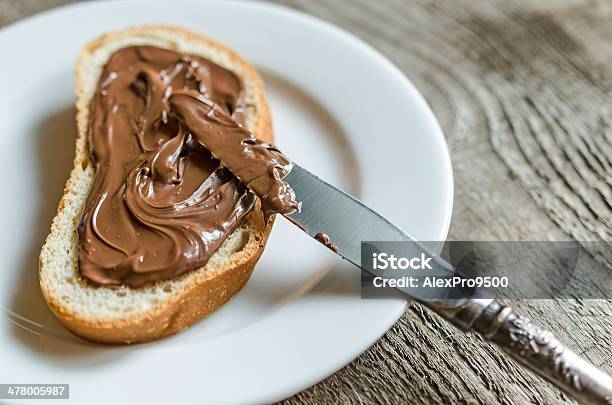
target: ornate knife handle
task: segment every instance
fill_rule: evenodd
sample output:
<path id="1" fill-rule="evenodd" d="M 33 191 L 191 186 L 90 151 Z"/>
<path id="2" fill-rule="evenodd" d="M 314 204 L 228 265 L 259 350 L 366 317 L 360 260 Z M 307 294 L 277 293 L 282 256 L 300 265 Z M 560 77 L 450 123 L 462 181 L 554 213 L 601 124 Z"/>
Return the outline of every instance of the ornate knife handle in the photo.
<path id="1" fill-rule="evenodd" d="M 449 302 L 433 300 L 420 301 L 425 305 L 456 326 L 465 331 L 476 331 L 497 345 L 517 361 L 551 382 L 582 404 L 601 404 L 612 405 L 612 378 L 566 347 L 550 332 L 536 325 L 528 318 L 515 314 L 512 308 L 503 306 L 493 298 L 471 299 Z"/>

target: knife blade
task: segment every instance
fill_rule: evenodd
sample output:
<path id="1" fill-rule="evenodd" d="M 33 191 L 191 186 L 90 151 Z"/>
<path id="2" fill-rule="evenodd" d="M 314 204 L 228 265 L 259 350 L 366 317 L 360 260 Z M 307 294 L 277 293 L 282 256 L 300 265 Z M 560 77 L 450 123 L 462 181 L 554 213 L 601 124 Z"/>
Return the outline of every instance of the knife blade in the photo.
<path id="1" fill-rule="evenodd" d="M 361 242 L 370 241 L 401 241 L 412 242 L 410 256 L 416 256 L 423 253 L 432 258 L 432 268 L 427 274 L 441 278 L 464 277 L 461 273 L 446 261 L 430 251 L 411 236 L 400 229 L 385 218 L 355 198 L 322 180 L 299 165 L 294 165 L 293 169 L 284 179 L 292 188 L 301 204 L 301 209 L 285 216 L 292 222 L 309 235 L 333 250 L 343 258 L 375 277 L 385 277 L 385 271 L 361 265 Z M 477 294 L 485 294 L 484 290 L 471 289 L 463 291 L 461 296 L 457 296 L 457 289 L 436 288 L 435 296 L 441 299 L 452 298 L 469 298 Z M 431 291 L 406 287 L 395 287 L 410 298 L 427 299 L 431 298 Z"/>
<path id="2" fill-rule="evenodd" d="M 566 347 L 550 332 L 532 322 L 529 318 L 516 314 L 512 308 L 502 305 L 486 290 L 479 288 L 460 290 L 437 291 L 434 297 L 423 297 L 423 288 L 397 287 L 409 298 L 414 298 L 460 329 L 479 333 L 498 346 L 522 365 L 549 381 L 582 403 L 597 404 L 610 404 L 612 400 L 612 378 L 602 371 Z M 361 265 L 361 241 L 410 241 L 419 249 L 433 259 L 432 274 L 444 277 L 464 277 L 458 270 L 440 257 L 432 254 L 412 237 L 355 198 L 329 184 L 298 165 L 294 165 L 292 169 L 284 179 L 294 191 L 297 199 L 301 204 L 301 209 L 285 216 L 299 228 L 325 245 L 350 262 L 375 276 L 385 277 L 384 271 Z"/>
<path id="3" fill-rule="evenodd" d="M 283 180 L 287 182 L 296 194 L 297 199 L 301 204 L 300 210 L 286 216 L 293 222 L 299 224 L 302 230 L 314 238 L 318 234 L 328 235 L 333 244 L 338 248 L 338 254 L 357 266 L 360 266 L 361 257 L 360 248 L 360 241 L 384 241 L 388 240 L 407 241 L 415 241 L 412 237 L 402 231 L 383 217 L 352 196 L 338 189 L 314 175 L 299 165 L 294 165 L 291 171 Z"/>

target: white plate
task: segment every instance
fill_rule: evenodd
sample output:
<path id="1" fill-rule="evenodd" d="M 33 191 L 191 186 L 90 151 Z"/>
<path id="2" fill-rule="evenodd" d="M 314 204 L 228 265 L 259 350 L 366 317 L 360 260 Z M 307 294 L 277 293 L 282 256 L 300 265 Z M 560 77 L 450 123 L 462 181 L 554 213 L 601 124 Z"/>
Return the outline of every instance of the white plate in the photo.
<path id="1" fill-rule="evenodd" d="M 140 23 L 176 23 L 210 35 L 242 53 L 260 69 L 266 81 L 278 143 L 290 157 L 334 184 L 360 195 L 363 200 L 420 240 L 443 240 L 447 234 L 452 208 L 452 173 L 446 146 L 437 122 L 421 96 L 399 70 L 377 52 L 354 37 L 322 21 L 285 8 L 258 3 L 224 2 L 172 3 L 105 2 L 80 4 L 37 15 L 0 31 L 0 51 L 3 56 L 0 80 L 0 168 L 3 183 L 0 204 L 0 303 L 6 312 L 0 323 L 0 383 L 69 383 L 71 400 L 87 404 L 169 403 L 170 398 L 182 403 L 259 403 L 282 399 L 309 386 L 338 370 L 375 342 L 407 308 L 404 300 L 361 300 L 359 288 L 359 273 L 283 220 L 278 220 L 268 247 L 246 288 L 214 315 L 180 335 L 157 342 L 129 347 L 107 347 L 87 343 L 69 335 L 54 319 L 43 302 L 37 284 L 37 256 L 71 165 L 74 131 L 73 62 L 83 44 L 103 32 Z"/>

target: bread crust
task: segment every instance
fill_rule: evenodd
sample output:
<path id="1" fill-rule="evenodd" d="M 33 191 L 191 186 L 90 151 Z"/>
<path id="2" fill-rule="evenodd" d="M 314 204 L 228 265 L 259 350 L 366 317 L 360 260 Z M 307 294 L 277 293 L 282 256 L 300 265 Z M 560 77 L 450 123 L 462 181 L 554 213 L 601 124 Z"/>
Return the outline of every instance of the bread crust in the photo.
<path id="1" fill-rule="evenodd" d="M 76 65 L 77 126 L 78 132 L 73 170 L 67 182 L 55 218 L 39 259 L 39 274 L 42 293 L 52 312 L 73 333 L 90 341 L 113 344 L 145 342 L 181 332 L 206 316 L 225 303 L 245 285 L 263 251 L 273 224 L 273 217 L 265 224 L 259 204 L 246 220 L 255 226 L 249 236 L 255 243 L 249 243 L 250 248 L 223 268 L 210 270 L 204 267 L 179 276 L 188 280 L 187 285 L 175 294 L 154 307 L 123 318 L 86 318 L 63 303 L 49 281 L 46 269 L 52 259 L 49 246 L 66 231 L 58 218 L 70 201 L 70 197 L 77 185 L 79 174 L 92 167 L 89 156 L 87 135 L 88 131 L 90 100 L 86 97 L 84 63 L 99 47 L 130 37 L 164 36 L 179 36 L 191 41 L 195 41 L 229 56 L 232 63 L 240 65 L 243 73 L 238 75 L 255 84 L 254 120 L 250 128 L 258 138 L 268 142 L 274 141 L 269 110 L 265 97 L 263 81 L 256 70 L 238 54 L 206 36 L 179 27 L 164 25 L 147 25 L 124 29 L 105 34 L 87 44 L 79 55 Z M 88 288 L 112 288 L 91 285 L 79 275 L 74 261 L 74 271 L 79 278 L 78 282 Z M 71 243 L 75 249 L 77 241 L 76 228 L 80 215 L 80 211 L 74 221 Z"/>

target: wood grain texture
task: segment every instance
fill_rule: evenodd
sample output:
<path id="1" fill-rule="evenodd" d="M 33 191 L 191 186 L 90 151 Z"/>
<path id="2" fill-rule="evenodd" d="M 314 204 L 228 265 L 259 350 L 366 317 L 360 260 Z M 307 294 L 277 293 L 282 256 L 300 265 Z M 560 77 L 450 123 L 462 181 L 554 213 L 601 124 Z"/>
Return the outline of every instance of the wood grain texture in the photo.
<path id="1" fill-rule="evenodd" d="M 455 202 L 449 240 L 474 240 L 610 240 L 612 231 L 612 24 L 612 1 L 566 0 L 515 1 L 501 0 L 382 0 L 280 0 L 279 2 L 330 21 L 362 38 L 398 65 L 428 99 L 445 132 L 450 149 L 455 178 Z M 387 334 L 355 361 L 322 382 L 283 402 L 287 404 L 318 403 L 373 403 L 560 404 L 573 402 L 552 387 L 525 371 L 479 337 L 462 334 L 419 306 L 414 304 Z M 508 302 L 553 331 L 571 347 L 608 372 L 612 372 L 612 306 L 609 300 L 529 300 Z M 0 25 L 64 1 L 0 0 Z M 604 251 L 601 259 L 610 260 Z"/>
<path id="2" fill-rule="evenodd" d="M 0 26 L 16 21 L 25 17 L 50 8 L 70 2 L 65 0 L 0 0 Z"/>

